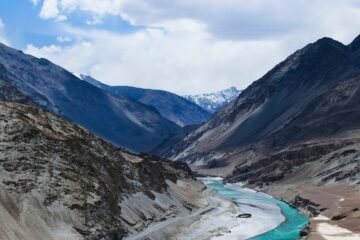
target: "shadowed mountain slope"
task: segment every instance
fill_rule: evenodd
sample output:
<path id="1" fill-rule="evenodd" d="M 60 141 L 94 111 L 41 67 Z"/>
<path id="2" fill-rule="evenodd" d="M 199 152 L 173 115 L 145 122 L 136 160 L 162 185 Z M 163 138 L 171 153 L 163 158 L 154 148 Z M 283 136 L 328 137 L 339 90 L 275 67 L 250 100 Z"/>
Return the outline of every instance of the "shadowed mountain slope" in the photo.
<path id="1" fill-rule="evenodd" d="M 164 155 L 174 159 L 186 161 L 192 164 L 193 168 L 203 174 L 217 174 L 229 176 L 228 181 L 245 181 L 252 184 L 261 184 L 289 179 L 301 171 L 306 174 L 299 177 L 298 181 L 308 180 L 316 184 L 333 182 L 337 177 L 352 184 L 357 184 L 359 177 L 351 166 L 357 161 L 358 143 L 360 136 L 360 98 L 359 37 L 348 46 L 329 38 L 323 38 L 309 45 L 293 54 L 243 91 L 237 99 L 218 113 L 208 122 L 189 134 Z M 354 153 L 353 158 L 340 160 L 332 155 L 340 155 L 349 148 Z"/>
<path id="2" fill-rule="evenodd" d="M 94 133 L 115 144 L 136 151 L 149 151 L 178 130 L 178 126 L 164 118 L 153 108 L 126 97 L 114 96 L 86 82 L 81 80 L 69 72 L 45 59 L 39 59 L 0 44 L 0 95 L 2 100 L 14 101 L 38 106 L 60 115 L 72 121 L 85 127 Z"/>

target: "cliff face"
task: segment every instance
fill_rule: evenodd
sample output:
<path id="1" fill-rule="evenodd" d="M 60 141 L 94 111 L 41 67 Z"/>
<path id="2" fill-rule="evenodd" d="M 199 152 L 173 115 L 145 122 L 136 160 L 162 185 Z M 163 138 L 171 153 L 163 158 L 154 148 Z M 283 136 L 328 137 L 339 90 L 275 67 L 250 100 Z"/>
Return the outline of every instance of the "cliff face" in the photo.
<path id="1" fill-rule="evenodd" d="M 0 102 L 0 235 L 2 239 L 29 239 L 33 240 L 66 239 L 121 239 L 130 233 L 140 231 L 151 223 L 175 216 L 186 214 L 203 205 L 201 194 L 202 185 L 194 181 L 187 166 L 181 163 L 163 161 L 146 155 L 139 156 L 117 148 L 84 130 L 48 112 L 20 104 Z"/>

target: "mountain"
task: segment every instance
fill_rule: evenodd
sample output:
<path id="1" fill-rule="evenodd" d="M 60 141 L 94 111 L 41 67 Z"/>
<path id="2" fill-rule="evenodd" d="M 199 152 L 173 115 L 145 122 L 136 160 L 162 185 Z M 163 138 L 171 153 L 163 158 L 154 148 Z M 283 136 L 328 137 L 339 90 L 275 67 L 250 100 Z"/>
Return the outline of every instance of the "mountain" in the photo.
<path id="1" fill-rule="evenodd" d="M 284 181 L 302 182 L 306 180 L 310 184 L 324 184 L 332 182 L 346 182 L 353 186 L 359 183 L 360 178 L 357 161 L 359 155 L 360 121 L 360 36 L 347 46 L 330 38 L 324 38 L 317 41 L 296 52 L 242 92 L 238 98 L 216 114 L 208 122 L 189 134 L 185 138 L 170 149 L 165 155 L 174 159 L 187 161 L 198 173 L 227 176 L 228 181 L 242 181 L 258 187 L 274 184 Z"/>
<path id="2" fill-rule="evenodd" d="M 146 105 L 154 107 L 163 117 L 173 122 L 182 127 L 189 125 L 200 124 L 206 121 L 211 117 L 211 113 L 203 109 L 190 101 L 189 101 L 184 98 L 170 92 L 159 90 L 146 89 L 124 86 L 109 86 L 98 81 L 88 76 L 81 75 L 81 78 L 86 81 L 114 95 L 119 96 L 124 96 L 140 102 Z"/>
<path id="3" fill-rule="evenodd" d="M 235 87 L 231 87 L 229 88 L 224 90 L 211 93 L 200 94 L 196 95 L 189 95 L 183 96 L 187 99 L 192 102 L 193 102 L 209 112 L 214 113 L 218 111 L 228 104 L 236 98 L 238 97 L 241 92 L 241 90 L 239 90 Z"/>
<path id="4" fill-rule="evenodd" d="M 156 109 L 126 97 L 116 96 L 110 94 L 78 78 L 69 72 L 45 59 L 39 59 L 23 53 L 19 51 L 0 44 L 0 99 L 10 101 L 29 104 L 43 108 L 60 115 L 88 129 L 94 133 L 115 144 L 137 152 L 148 152 L 178 130 L 178 126 L 162 117 Z"/>
<path id="5" fill-rule="evenodd" d="M 318 231 L 322 225 L 345 228 L 350 232 L 359 233 L 360 171 L 360 35 L 348 46 L 329 38 L 323 38 L 297 51 L 243 91 L 238 98 L 217 113 L 209 121 L 185 136 L 182 140 L 166 150 L 164 155 L 175 160 L 188 162 L 193 170 L 202 175 L 223 176 L 226 182 L 239 182 L 244 186 L 265 192 L 291 203 L 310 217 L 321 215 L 322 221 L 312 220 L 310 224 L 310 239 L 319 239 Z"/>
<path id="6" fill-rule="evenodd" d="M 136 155 L 115 147 L 87 131 L 44 110 L 21 104 L 0 101 L 0 233 L 1 239 L 24 240 L 93 239 L 123 239 L 124 236 L 141 231 L 150 224 L 178 216 L 185 216 L 205 204 L 200 192 L 205 186 L 194 180 L 186 164 L 167 161 L 148 155 Z M 151 239 L 167 239 L 163 235 Z"/>
<path id="7" fill-rule="evenodd" d="M 166 139 L 154 149 L 149 153 L 154 154 L 156 155 L 159 156 L 167 155 L 165 154 L 172 149 L 172 147 L 184 138 L 190 133 L 199 127 L 201 126 L 199 125 L 189 125 L 182 128 L 181 128 L 171 136 L 170 137 Z"/>

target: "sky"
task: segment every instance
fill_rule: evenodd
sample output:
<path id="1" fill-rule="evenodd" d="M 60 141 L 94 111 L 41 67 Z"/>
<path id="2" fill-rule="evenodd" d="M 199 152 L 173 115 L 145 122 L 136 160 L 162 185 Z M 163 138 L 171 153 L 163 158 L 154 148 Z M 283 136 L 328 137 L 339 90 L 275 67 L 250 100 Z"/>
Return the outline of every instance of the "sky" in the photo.
<path id="1" fill-rule="evenodd" d="M 348 45 L 360 32 L 360 0 L 195 0 L 1 0 L 0 5 L 0 41 L 34 56 L 47 58 L 77 75 L 83 74 L 91 76 L 110 85 L 126 85 L 147 88 L 168 90 L 180 94 L 192 94 L 208 92 L 224 89 L 233 86 L 243 89 L 256 80 L 293 52 L 322 37 L 331 37 Z"/>

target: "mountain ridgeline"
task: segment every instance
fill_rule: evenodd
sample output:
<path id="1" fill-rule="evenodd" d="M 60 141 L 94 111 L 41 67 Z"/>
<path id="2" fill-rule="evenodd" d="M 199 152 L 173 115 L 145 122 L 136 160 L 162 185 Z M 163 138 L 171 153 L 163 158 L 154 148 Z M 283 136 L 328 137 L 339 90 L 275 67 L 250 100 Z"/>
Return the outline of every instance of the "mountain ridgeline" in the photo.
<path id="1" fill-rule="evenodd" d="M 124 147 L 137 152 L 147 152 L 151 150 L 174 133 L 178 131 L 179 127 L 174 123 L 161 116 L 157 110 L 150 106 L 146 105 L 127 97 L 113 95 L 78 78 L 69 72 L 45 59 L 39 59 L 23 53 L 19 51 L 0 44 L 0 98 L 4 101 L 13 101 L 28 104 L 46 109 L 88 129 L 92 132 L 118 146 Z"/>
<path id="2" fill-rule="evenodd" d="M 219 112 L 205 124 L 190 133 L 166 152 L 167 157 L 188 162 L 198 173 L 228 176 L 226 181 L 240 181 L 257 186 L 285 181 L 301 182 L 305 180 L 313 184 L 323 184 L 331 182 L 346 182 L 357 187 L 360 177 L 359 164 L 360 152 L 360 36 L 347 46 L 330 38 L 323 38 L 297 51 L 243 91 L 239 97 Z"/>
<path id="3" fill-rule="evenodd" d="M 163 117 L 175 123 L 181 127 L 189 125 L 196 125 L 201 124 L 205 122 L 211 117 L 211 113 L 203 109 L 194 103 L 183 98 L 173 93 L 161 90 L 144 89 L 126 86 L 110 86 L 102 83 L 88 76 L 81 75 L 81 78 L 99 88 L 116 96 L 120 96 L 127 97 L 134 100 L 155 108 Z"/>

